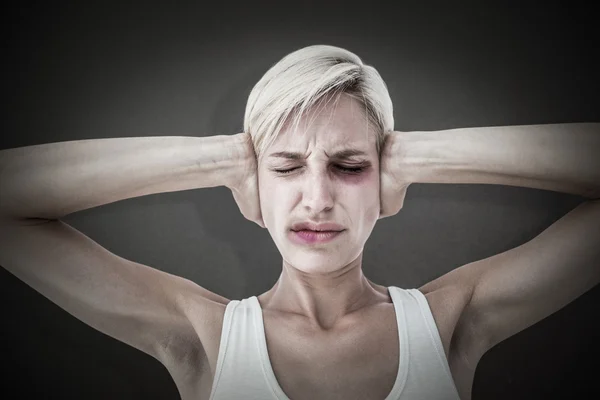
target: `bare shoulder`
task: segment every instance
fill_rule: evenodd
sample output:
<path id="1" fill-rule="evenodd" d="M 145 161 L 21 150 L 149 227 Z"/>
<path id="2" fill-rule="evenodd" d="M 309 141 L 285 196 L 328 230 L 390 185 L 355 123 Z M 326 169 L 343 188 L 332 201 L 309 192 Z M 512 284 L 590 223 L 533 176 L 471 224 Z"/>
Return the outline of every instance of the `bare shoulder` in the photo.
<path id="1" fill-rule="evenodd" d="M 198 286 L 193 290 L 179 297 L 180 305 L 185 312 L 188 323 L 186 329 L 178 329 L 178 335 L 173 337 L 161 360 L 163 365 L 167 368 L 178 389 L 182 399 L 193 398 L 208 398 L 211 388 L 217 361 L 225 310 L 230 300 L 202 287 Z"/>
<path id="2" fill-rule="evenodd" d="M 473 383 L 477 365 L 485 351 L 485 345 L 482 344 L 476 331 L 473 314 L 469 307 L 472 291 L 468 283 L 459 279 L 461 273 L 454 273 L 455 270 L 422 286 L 419 291 L 425 295 L 438 330 L 453 379 L 461 398 L 467 400 L 471 398 Z"/>
<path id="3" fill-rule="evenodd" d="M 485 338 L 478 330 L 477 314 L 473 309 L 471 302 L 473 286 L 464 270 L 458 268 L 422 286 L 419 290 L 425 295 L 438 329 L 453 379 L 462 399 L 470 399 L 477 365 L 488 348 Z"/>
<path id="4" fill-rule="evenodd" d="M 449 359 L 457 353 L 461 353 L 461 356 L 472 351 L 472 341 L 474 333 L 472 328 L 473 324 L 472 318 L 469 312 L 469 304 L 472 292 L 471 286 L 467 282 L 459 281 L 458 274 L 454 274 L 451 272 L 440 277 L 422 286 L 418 290 L 425 295 L 440 335 L 446 356 Z"/>

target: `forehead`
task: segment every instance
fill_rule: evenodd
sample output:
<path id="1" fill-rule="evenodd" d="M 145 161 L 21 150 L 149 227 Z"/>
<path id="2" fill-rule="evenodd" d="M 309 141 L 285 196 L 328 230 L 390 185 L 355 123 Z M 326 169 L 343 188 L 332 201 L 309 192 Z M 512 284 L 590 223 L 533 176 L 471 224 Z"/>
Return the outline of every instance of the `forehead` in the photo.
<path id="1" fill-rule="evenodd" d="M 362 104 L 350 96 L 343 95 L 324 104 L 320 104 L 309 110 L 293 124 L 289 122 L 285 125 L 277 138 L 267 152 L 267 154 L 287 152 L 306 152 L 312 149 L 321 150 L 330 156 L 334 153 L 344 150 L 352 149 L 356 151 L 346 151 L 344 155 L 351 156 L 358 151 L 369 153 L 375 142 L 375 133 Z"/>

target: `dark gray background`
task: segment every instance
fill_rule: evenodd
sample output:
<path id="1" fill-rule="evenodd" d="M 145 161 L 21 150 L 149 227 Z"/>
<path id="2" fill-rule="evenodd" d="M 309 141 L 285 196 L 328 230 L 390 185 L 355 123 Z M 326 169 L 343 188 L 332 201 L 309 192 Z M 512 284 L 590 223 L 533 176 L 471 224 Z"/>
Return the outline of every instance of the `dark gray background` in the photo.
<path id="1" fill-rule="evenodd" d="M 253 85 L 271 65 L 290 52 L 309 44 L 330 44 L 348 48 L 378 69 L 388 85 L 395 106 L 396 130 L 428 130 L 476 126 L 599 121 L 600 106 L 595 13 L 574 3 L 512 6 L 505 2 L 456 3 L 398 2 L 389 7 L 375 2 L 249 2 L 198 2 L 193 6 L 152 5 L 39 3 L 16 4 L 3 11 L 4 95 L 3 148 L 68 140 L 130 136 L 203 136 L 241 132 L 246 99 Z M 238 299 L 265 292 L 278 278 L 282 260 L 268 233 L 242 218 L 227 187 L 159 194 L 121 201 L 70 215 L 64 220 L 117 255 L 186 277 L 228 298 Z M 364 274 L 379 284 L 414 288 L 464 264 L 514 247 L 534 237 L 582 201 L 581 197 L 533 189 L 485 185 L 438 185 L 412 184 L 401 213 L 378 223 L 365 249 Z M 177 399 L 178 393 L 166 369 L 154 359 L 81 323 L 0 267 L 0 311 L 4 320 L 1 339 L 3 391 L 18 390 L 18 398 Z M 473 399 L 564 399 L 599 391 L 597 382 L 600 330 L 597 323 L 600 292 L 598 286 L 558 312 L 495 347 L 482 358 L 475 377 Z"/>

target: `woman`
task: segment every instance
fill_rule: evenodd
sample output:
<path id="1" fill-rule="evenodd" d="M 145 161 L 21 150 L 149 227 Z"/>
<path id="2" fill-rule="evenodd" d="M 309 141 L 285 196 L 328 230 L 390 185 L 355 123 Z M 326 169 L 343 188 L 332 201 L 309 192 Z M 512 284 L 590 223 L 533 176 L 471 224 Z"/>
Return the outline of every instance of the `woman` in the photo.
<path id="1" fill-rule="evenodd" d="M 2 184 L 0 265 L 85 323 L 158 359 L 170 371 L 183 399 L 469 399 L 477 361 L 489 348 L 568 304 L 600 281 L 600 271 L 595 266 L 600 215 L 600 166 L 594 155 L 600 145 L 598 123 L 458 129 L 433 132 L 393 132 L 392 102 L 379 73 L 351 52 L 331 46 L 311 46 L 289 54 L 267 72 L 249 95 L 243 133 L 229 136 L 117 138 L 56 143 L 5 150 L 0 154 Z M 135 196 L 221 185 L 229 187 L 244 217 L 267 229 L 283 257 L 282 274 L 270 291 L 241 300 L 229 300 L 190 281 L 112 254 L 59 219 L 70 213 Z M 418 289 L 379 286 L 362 274 L 362 253 L 376 220 L 396 214 L 402 207 L 407 187 L 414 182 L 443 183 L 485 183 L 523 186 L 578 194 L 593 199 L 581 204 L 534 239 L 504 253 L 460 267 Z"/>

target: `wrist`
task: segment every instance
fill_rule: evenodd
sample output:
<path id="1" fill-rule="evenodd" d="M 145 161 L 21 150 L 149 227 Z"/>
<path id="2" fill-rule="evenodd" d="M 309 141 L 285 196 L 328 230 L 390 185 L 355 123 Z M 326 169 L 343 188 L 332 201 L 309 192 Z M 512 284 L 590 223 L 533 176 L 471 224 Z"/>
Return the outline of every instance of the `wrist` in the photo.
<path id="1" fill-rule="evenodd" d="M 458 165 L 453 165 L 453 149 L 450 143 L 447 141 L 450 136 L 441 131 L 412 131 L 408 132 L 395 132 L 395 137 L 390 150 L 397 155 L 398 167 L 407 182 L 414 183 L 436 183 L 451 182 L 453 178 L 453 170 L 461 167 Z"/>
<path id="2" fill-rule="evenodd" d="M 226 172 L 224 179 L 224 186 L 225 186 L 232 190 L 236 190 L 244 180 L 246 176 L 251 168 L 256 168 L 256 157 L 251 137 L 248 133 L 243 132 L 236 134 L 226 136 L 228 140 L 229 153 L 232 161 L 231 166 Z"/>

